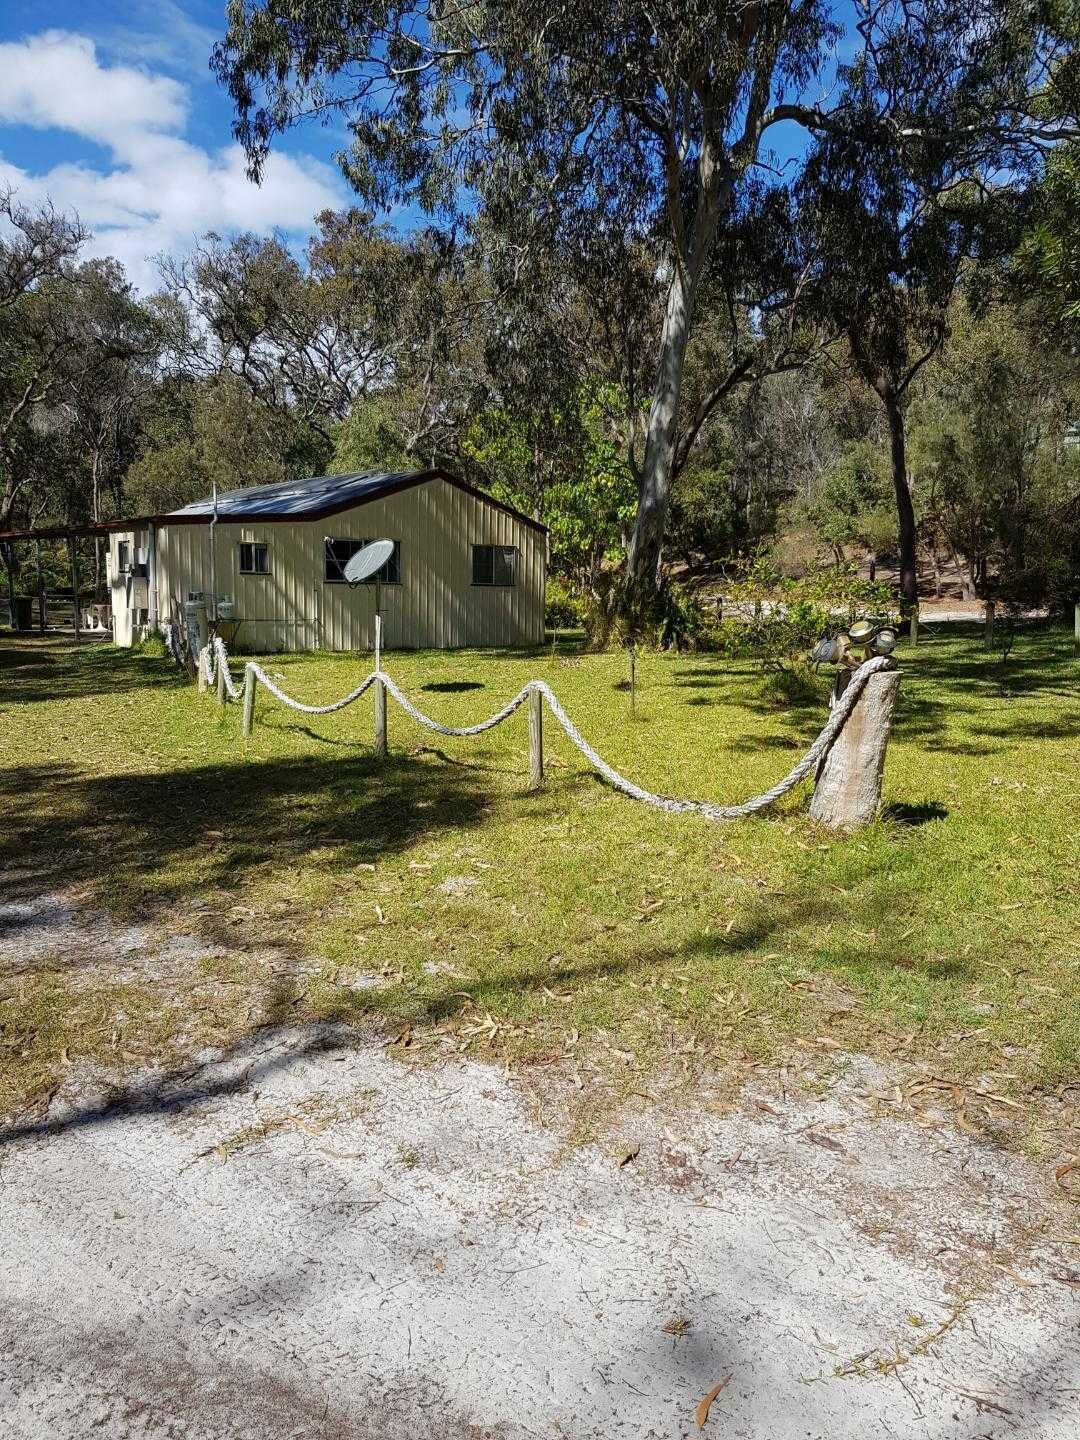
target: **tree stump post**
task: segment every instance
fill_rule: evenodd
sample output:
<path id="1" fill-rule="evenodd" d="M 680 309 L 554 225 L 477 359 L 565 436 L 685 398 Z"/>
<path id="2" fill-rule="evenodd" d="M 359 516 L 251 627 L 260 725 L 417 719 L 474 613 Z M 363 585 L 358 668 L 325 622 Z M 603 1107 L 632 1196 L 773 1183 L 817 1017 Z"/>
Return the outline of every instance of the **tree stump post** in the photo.
<path id="1" fill-rule="evenodd" d="M 227 705 L 228 697 L 226 686 L 225 661 L 223 653 L 218 653 L 217 684 L 217 701 L 219 706 L 223 708 Z"/>
<path id="2" fill-rule="evenodd" d="M 813 819 L 837 829 L 853 829 L 870 822 L 879 809 L 886 749 L 897 699 L 900 677 L 899 669 L 880 671 L 871 675 L 835 741 L 819 767 L 810 813 Z"/>
<path id="3" fill-rule="evenodd" d="M 245 679 L 243 699 L 242 733 L 245 738 L 251 736 L 253 722 L 256 686 L 257 682 L 253 668 L 249 664 L 245 670 Z"/>
<path id="4" fill-rule="evenodd" d="M 374 754 L 379 757 L 385 757 L 388 752 L 387 727 L 387 694 L 384 682 L 380 679 L 376 679 L 373 686 L 374 696 Z"/>
<path id="5" fill-rule="evenodd" d="M 529 740 L 530 744 L 529 761 L 529 792 L 542 790 L 544 777 L 543 748 L 543 698 L 540 691 L 534 690 L 529 693 Z"/>

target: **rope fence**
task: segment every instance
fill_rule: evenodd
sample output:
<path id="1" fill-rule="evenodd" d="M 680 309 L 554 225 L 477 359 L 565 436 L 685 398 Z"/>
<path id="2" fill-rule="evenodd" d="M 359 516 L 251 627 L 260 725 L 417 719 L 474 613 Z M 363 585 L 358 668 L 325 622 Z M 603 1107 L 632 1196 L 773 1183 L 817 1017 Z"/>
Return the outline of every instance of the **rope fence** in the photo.
<path id="1" fill-rule="evenodd" d="M 507 704 L 486 719 L 465 727 L 446 726 L 419 710 L 384 669 L 376 668 L 353 690 L 339 700 L 325 705 L 306 704 L 285 693 L 256 661 L 246 661 L 242 687 L 232 677 L 225 643 L 217 637 L 198 654 L 198 680 L 200 692 L 216 687 L 219 704 L 244 700 L 243 734 L 251 734 L 256 686 L 261 683 L 281 704 L 300 713 L 318 715 L 334 713 L 357 701 L 374 685 L 376 693 L 376 752 L 386 752 L 385 700 L 388 694 L 417 724 L 451 739 L 478 735 L 501 724 L 528 702 L 530 706 L 530 778 L 532 788 L 539 788 L 543 774 L 542 741 L 542 709 L 545 705 L 568 739 L 607 783 L 632 799 L 672 813 L 697 813 L 717 822 L 744 818 L 768 808 L 818 768 L 837 738 L 872 676 L 895 667 L 889 657 L 875 656 L 856 669 L 818 736 L 784 778 L 767 790 L 737 805 L 721 805 L 705 801 L 677 798 L 649 792 L 615 770 L 583 737 L 548 684 L 540 679 L 530 680 Z"/>

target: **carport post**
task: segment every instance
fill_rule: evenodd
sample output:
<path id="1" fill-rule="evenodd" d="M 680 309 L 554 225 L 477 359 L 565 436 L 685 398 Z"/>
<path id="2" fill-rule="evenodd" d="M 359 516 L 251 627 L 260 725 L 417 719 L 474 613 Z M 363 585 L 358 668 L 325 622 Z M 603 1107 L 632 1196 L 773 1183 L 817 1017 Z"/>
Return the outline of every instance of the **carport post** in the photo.
<path id="1" fill-rule="evenodd" d="M 47 621 L 46 615 L 47 605 L 43 563 L 42 541 L 36 540 L 36 555 L 39 613 L 39 627 L 40 633 L 45 634 Z"/>
<path id="2" fill-rule="evenodd" d="M 544 777 L 543 750 L 543 697 L 540 691 L 533 689 L 529 695 L 529 740 L 530 744 L 529 765 L 529 792 L 542 790 Z"/>
<path id="3" fill-rule="evenodd" d="M 74 640 L 77 644 L 82 640 L 80 625 L 79 600 L 79 581 L 76 540 L 72 534 L 68 539 L 73 607 Z"/>
<path id="4" fill-rule="evenodd" d="M 385 757 L 388 752 L 387 727 L 387 694 L 385 685 L 382 679 L 376 679 L 373 686 L 374 696 L 374 752 L 376 756 Z"/>

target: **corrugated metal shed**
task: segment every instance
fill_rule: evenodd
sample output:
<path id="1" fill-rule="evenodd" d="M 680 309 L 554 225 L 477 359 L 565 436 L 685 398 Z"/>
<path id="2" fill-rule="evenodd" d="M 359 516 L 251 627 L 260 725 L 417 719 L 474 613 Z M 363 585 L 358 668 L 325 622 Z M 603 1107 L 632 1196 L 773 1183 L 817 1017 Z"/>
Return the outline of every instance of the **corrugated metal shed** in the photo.
<path id="1" fill-rule="evenodd" d="M 240 624 L 236 647 L 260 652 L 301 648 L 370 649 L 374 633 L 375 586 L 343 584 L 326 563 L 327 544 L 387 537 L 399 544 L 398 578 L 381 583 L 381 608 L 386 646 L 406 648 L 529 645 L 543 643 L 547 528 L 445 471 L 419 471 L 332 476 L 218 494 L 216 525 L 211 525 L 214 505 L 209 498 L 111 537 L 110 571 L 114 586 L 114 604 L 123 605 L 120 553 L 152 546 L 156 557 L 154 593 L 159 618 L 182 619 L 185 598 L 194 591 L 230 597 Z M 512 550 L 516 558 L 510 583 L 479 583 L 474 563 L 477 548 Z M 263 565 L 258 574 L 243 570 L 243 547 L 260 546 Z M 127 642 L 118 616 L 117 643 Z M 135 619 L 130 628 L 133 637 L 142 621 Z"/>

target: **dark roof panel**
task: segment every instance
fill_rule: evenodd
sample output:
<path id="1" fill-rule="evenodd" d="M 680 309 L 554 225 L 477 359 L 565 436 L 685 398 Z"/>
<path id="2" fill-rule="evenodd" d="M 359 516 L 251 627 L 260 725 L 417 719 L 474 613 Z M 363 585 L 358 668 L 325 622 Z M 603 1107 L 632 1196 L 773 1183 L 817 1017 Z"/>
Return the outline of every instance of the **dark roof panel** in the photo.
<path id="1" fill-rule="evenodd" d="M 343 508 L 375 498 L 382 494 L 431 477 L 431 472 L 359 472 L 350 474 L 324 476 L 222 492 L 217 496 L 217 512 L 220 519 L 271 515 L 278 517 L 293 515 L 298 517 L 332 508 Z M 213 499 L 208 497 L 171 512 L 169 518 L 211 516 L 213 512 Z"/>
<path id="2" fill-rule="evenodd" d="M 322 518 L 438 478 L 513 516 L 523 523 L 541 532 L 548 530 L 542 523 L 446 471 L 434 469 L 423 471 L 365 472 L 312 478 L 218 493 L 217 518 L 223 521 L 253 519 L 281 521 Z M 160 517 L 160 523 L 207 523 L 213 515 L 214 505 L 211 496 Z"/>

